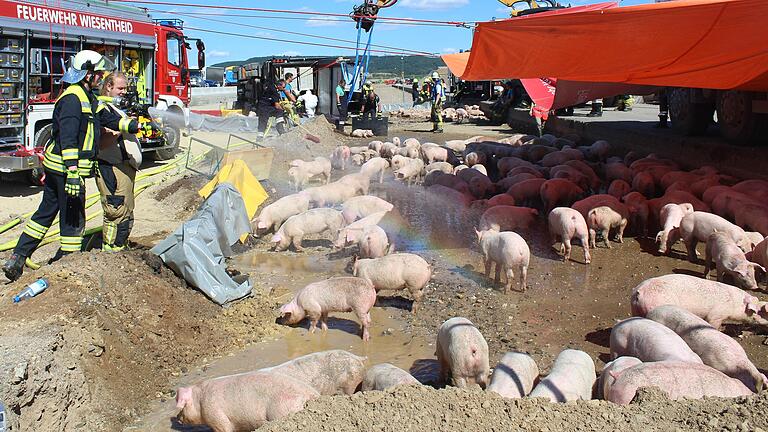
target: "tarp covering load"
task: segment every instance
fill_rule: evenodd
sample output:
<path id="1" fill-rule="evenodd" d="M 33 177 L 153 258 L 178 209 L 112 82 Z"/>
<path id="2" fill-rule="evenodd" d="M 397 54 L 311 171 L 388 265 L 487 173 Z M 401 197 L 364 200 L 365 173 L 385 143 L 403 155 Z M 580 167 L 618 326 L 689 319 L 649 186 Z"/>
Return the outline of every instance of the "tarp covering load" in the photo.
<path id="1" fill-rule="evenodd" d="M 476 29 L 470 55 L 456 54 L 442 57 L 454 74 L 466 80 L 487 80 L 501 76 L 523 78 L 556 77 L 561 80 L 722 89 L 768 90 L 768 24 L 768 3 L 763 0 L 681 0 L 679 1 L 556 14 L 546 13 L 500 21 L 481 23 Z"/>
<path id="2" fill-rule="evenodd" d="M 225 271 L 225 258 L 233 254 L 231 246 L 237 242 L 239 237 L 250 230 L 249 220 L 244 201 L 235 187 L 228 183 L 219 184 L 196 214 L 172 234 L 153 248 L 151 252 L 159 256 L 165 264 L 189 283 L 202 291 L 215 302 L 221 305 L 246 296 L 251 292 L 252 288 L 249 281 L 238 284 Z"/>

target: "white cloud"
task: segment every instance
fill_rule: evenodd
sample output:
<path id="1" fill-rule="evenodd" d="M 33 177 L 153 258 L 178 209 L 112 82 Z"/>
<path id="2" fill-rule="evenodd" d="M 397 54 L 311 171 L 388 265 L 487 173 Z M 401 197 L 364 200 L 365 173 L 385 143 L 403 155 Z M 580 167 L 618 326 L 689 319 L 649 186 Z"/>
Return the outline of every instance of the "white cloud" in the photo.
<path id="1" fill-rule="evenodd" d="M 330 27 L 337 26 L 341 23 L 337 19 L 333 19 L 318 17 L 320 18 L 311 18 L 306 21 L 305 24 L 308 27 Z"/>
<path id="2" fill-rule="evenodd" d="M 213 50 L 206 53 L 208 57 L 214 58 L 219 57 L 227 57 L 231 56 L 229 51 L 223 51 Z"/>
<path id="3" fill-rule="evenodd" d="M 400 0 L 396 5 L 414 9 L 421 9 L 438 10 L 455 8 L 464 6 L 469 4 L 469 0 Z"/>

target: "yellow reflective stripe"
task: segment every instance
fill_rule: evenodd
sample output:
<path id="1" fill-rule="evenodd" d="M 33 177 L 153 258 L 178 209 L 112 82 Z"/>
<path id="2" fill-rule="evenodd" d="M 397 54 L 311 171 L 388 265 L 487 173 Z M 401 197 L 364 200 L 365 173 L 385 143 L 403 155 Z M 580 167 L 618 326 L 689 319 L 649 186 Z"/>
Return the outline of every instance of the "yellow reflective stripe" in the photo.
<path id="1" fill-rule="evenodd" d="M 66 166 L 60 161 L 52 160 L 50 156 L 53 156 L 46 153 L 43 162 L 44 167 L 48 169 L 56 172 L 63 173 L 66 171 Z"/>
<path id="2" fill-rule="evenodd" d="M 27 225 L 22 233 L 26 234 L 31 237 L 38 240 L 42 240 L 44 238 L 45 234 L 46 233 L 40 233 L 32 229 L 28 226 Z"/>
<path id="3" fill-rule="evenodd" d="M 38 223 L 33 220 L 29 220 L 26 226 L 38 232 L 45 234 L 49 228 Z"/>
<path id="4" fill-rule="evenodd" d="M 83 150 L 87 152 L 93 149 L 94 143 L 94 132 L 93 123 L 89 121 L 88 123 L 86 135 L 83 144 Z"/>
<path id="5" fill-rule="evenodd" d="M 98 113 L 105 109 L 106 107 L 106 105 L 100 101 L 98 101 L 97 104 L 96 113 Z"/>
<path id="6" fill-rule="evenodd" d="M 113 245 L 116 238 L 117 230 L 117 225 L 112 222 L 105 222 L 103 228 L 103 243 L 107 245 Z"/>
<path id="7" fill-rule="evenodd" d="M 119 119 L 119 131 L 124 133 L 128 133 L 132 120 L 132 119 L 126 117 Z"/>
<path id="8" fill-rule="evenodd" d="M 78 159 L 79 151 L 78 149 L 64 149 L 62 153 L 62 159 L 65 160 L 74 160 Z"/>

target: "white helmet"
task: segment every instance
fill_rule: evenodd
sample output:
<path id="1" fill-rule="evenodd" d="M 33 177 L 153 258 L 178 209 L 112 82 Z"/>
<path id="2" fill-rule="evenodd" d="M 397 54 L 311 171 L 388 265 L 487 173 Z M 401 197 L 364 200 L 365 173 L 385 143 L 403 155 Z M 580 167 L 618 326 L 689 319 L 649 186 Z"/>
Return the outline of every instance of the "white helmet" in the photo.
<path id="1" fill-rule="evenodd" d="M 70 65 L 68 69 L 62 78 L 62 81 L 71 84 L 77 83 L 84 79 L 89 71 L 111 71 L 115 70 L 115 64 L 108 58 L 97 52 L 90 50 L 82 50 L 71 58 Z"/>
<path id="2" fill-rule="evenodd" d="M 438 73 L 438 71 L 437 73 L 436 71 L 432 73 L 431 78 L 434 79 L 439 79 L 440 77 Z"/>

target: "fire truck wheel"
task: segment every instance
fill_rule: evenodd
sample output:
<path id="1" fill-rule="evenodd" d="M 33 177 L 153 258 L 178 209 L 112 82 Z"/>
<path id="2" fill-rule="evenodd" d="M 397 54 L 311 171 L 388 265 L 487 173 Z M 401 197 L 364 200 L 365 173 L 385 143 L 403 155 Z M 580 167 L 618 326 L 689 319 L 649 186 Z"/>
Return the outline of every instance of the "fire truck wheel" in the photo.
<path id="1" fill-rule="evenodd" d="M 171 146 L 171 147 L 158 150 L 155 151 L 155 160 L 167 160 L 172 159 L 177 155 L 181 134 L 180 129 L 175 127 L 164 127 L 163 131 L 166 138 L 167 144 Z"/>

